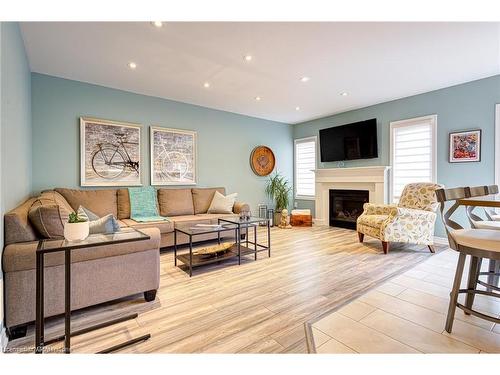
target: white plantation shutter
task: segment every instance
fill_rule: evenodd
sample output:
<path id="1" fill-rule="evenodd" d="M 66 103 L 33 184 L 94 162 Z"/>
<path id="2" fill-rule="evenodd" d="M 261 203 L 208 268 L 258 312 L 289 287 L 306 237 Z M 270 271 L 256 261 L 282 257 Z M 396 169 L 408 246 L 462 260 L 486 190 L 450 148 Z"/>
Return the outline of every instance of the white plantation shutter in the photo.
<path id="1" fill-rule="evenodd" d="M 409 183 L 418 182 L 435 182 L 436 178 L 436 162 L 435 158 L 436 140 L 436 128 L 437 116 L 427 116 L 419 118 L 400 121 L 392 122 L 390 126 L 391 130 L 391 150 L 392 168 L 391 172 L 392 180 L 391 192 L 393 203 L 397 203 L 405 186 Z"/>
<path id="2" fill-rule="evenodd" d="M 316 137 L 299 139 L 295 140 L 295 188 L 297 197 L 315 197 L 315 174 L 313 171 L 316 167 Z"/>

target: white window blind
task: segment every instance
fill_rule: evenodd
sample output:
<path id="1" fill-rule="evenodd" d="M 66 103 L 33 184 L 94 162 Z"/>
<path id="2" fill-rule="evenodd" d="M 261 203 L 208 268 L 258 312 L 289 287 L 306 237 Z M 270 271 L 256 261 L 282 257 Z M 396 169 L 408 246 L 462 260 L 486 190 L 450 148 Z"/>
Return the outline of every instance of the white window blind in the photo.
<path id="1" fill-rule="evenodd" d="M 421 118 L 392 122 L 390 127 L 391 131 L 392 187 L 391 185 L 392 200 L 395 204 L 398 202 L 405 185 L 415 182 L 435 182 L 436 177 L 435 158 L 436 141 L 435 138 L 436 116 L 427 116 Z"/>
<path id="2" fill-rule="evenodd" d="M 313 198 L 315 195 L 315 174 L 313 171 L 316 167 L 316 137 L 312 137 L 308 138 L 300 139 L 295 140 L 295 185 L 296 197 L 300 197 Z"/>

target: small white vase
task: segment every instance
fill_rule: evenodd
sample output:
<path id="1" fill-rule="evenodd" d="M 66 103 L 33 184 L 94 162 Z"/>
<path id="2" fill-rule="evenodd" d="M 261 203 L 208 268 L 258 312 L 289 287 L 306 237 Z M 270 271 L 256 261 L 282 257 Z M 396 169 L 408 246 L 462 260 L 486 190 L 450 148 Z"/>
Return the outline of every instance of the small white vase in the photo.
<path id="1" fill-rule="evenodd" d="M 89 233 L 89 223 L 87 220 L 86 222 L 72 223 L 66 223 L 64 226 L 64 236 L 66 240 L 71 241 L 81 241 L 88 237 Z"/>

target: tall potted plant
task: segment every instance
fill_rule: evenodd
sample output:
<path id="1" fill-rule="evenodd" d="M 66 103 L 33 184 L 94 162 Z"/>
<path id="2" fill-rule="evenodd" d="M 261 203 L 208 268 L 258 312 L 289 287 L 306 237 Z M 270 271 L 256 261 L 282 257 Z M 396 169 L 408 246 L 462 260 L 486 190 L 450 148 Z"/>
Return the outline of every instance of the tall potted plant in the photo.
<path id="1" fill-rule="evenodd" d="M 265 191 L 269 198 L 273 200 L 275 204 L 275 214 L 273 220 L 273 224 L 279 223 L 281 215 L 281 211 L 284 209 L 288 209 L 290 202 L 290 198 L 292 187 L 287 179 L 279 173 L 277 171 L 275 174 L 269 177 L 266 187 Z"/>

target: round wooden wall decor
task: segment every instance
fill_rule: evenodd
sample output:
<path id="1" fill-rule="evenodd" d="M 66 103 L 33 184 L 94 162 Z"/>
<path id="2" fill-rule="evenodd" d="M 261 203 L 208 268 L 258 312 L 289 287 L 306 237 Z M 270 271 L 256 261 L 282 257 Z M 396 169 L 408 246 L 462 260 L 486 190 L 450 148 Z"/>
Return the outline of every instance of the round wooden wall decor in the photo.
<path id="1" fill-rule="evenodd" d="M 258 146 L 253 149 L 250 157 L 250 161 L 251 167 L 254 173 L 259 176 L 266 176 L 270 174 L 274 170 L 275 164 L 275 158 L 274 154 L 270 148 L 266 146 Z"/>

